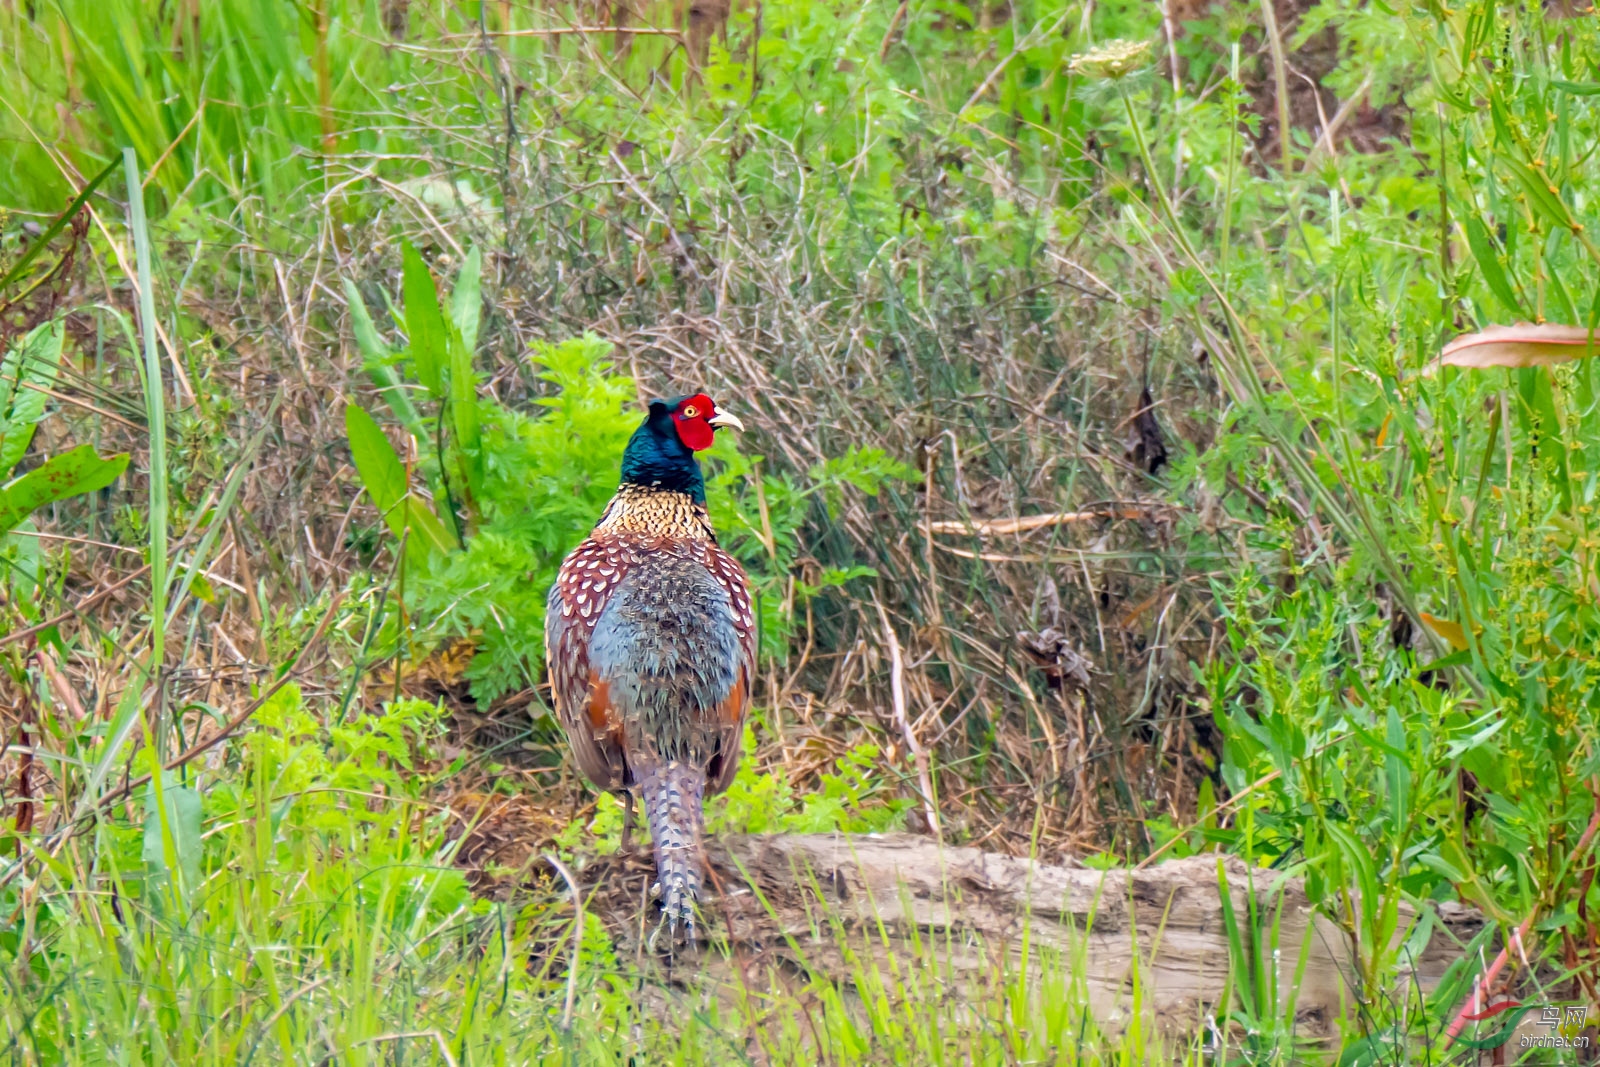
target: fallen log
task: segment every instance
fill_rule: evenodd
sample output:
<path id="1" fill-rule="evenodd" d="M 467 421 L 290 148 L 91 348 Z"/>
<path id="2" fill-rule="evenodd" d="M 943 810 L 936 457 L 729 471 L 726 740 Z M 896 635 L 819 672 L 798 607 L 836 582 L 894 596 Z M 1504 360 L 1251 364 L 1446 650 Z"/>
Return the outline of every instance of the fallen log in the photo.
<path id="1" fill-rule="evenodd" d="M 1296 1036 L 1323 1043 L 1338 1037 L 1338 1019 L 1354 1017 L 1357 998 L 1353 955 L 1348 935 L 1314 910 L 1299 880 L 1214 855 L 1173 860 L 1142 870 L 1055 866 L 960 847 L 942 847 L 930 838 L 911 834 L 738 836 L 710 844 L 711 873 L 703 938 L 713 950 L 696 952 L 692 973 L 751 988 L 779 979 L 825 979 L 849 990 L 867 960 L 887 966 L 937 958 L 948 982 L 981 981 L 998 973 L 1067 976 L 1102 1032 L 1122 1034 L 1138 1013 L 1143 1033 L 1188 1041 L 1226 1013 L 1230 970 L 1230 923 L 1221 888 L 1225 883 L 1239 944 L 1273 974 L 1274 1006 L 1293 1017 Z M 661 965 L 663 956 L 651 948 L 655 909 L 647 907 L 653 870 L 646 855 L 599 857 L 579 873 L 622 958 L 632 956 L 643 966 Z M 1484 924 L 1482 916 L 1457 904 L 1438 906 L 1439 925 L 1414 963 L 1410 980 L 1430 990 Z M 681 955 L 671 969 L 686 974 Z"/>

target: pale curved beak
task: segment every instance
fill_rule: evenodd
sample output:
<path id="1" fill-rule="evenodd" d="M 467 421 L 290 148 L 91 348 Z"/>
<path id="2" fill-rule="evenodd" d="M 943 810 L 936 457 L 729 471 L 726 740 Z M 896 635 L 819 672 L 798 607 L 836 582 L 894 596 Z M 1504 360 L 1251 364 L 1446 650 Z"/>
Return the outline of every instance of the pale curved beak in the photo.
<path id="1" fill-rule="evenodd" d="M 742 432 L 746 429 L 739 418 L 725 411 L 719 411 L 707 420 L 708 424 L 716 428 L 728 427 Z"/>

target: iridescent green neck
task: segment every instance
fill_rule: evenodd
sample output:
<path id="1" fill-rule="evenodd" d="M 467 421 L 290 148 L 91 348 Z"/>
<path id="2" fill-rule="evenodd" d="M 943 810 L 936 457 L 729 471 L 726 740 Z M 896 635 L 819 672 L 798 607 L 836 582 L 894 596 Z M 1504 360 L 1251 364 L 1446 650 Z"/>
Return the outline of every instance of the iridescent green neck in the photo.
<path id="1" fill-rule="evenodd" d="M 705 505 L 705 490 L 703 476 L 693 452 L 680 440 L 670 412 L 665 405 L 658 402 L 651 405 L 650 413 L 631 437 L 621 462 L 621 480 L 623 484 L 684 494 L 697 504 Z"/>

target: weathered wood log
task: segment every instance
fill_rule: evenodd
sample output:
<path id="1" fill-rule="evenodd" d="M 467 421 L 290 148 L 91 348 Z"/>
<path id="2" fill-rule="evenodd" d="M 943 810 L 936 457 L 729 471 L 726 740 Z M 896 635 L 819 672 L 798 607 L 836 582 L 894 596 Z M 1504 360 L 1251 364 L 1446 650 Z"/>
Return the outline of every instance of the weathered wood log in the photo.
<path id="1" fill-rule="evenodd" d="M 1230 964 L 1229 934 L 1221 888 L 1224 881 L 1243 945 L 1276 974 L 1279 1010 L 1293 1006 L 1296 1034 L 1312 1040 L 1331 1040 L 1357 1000 L 1353 955 L 1348 935 L 1314 911 L 1299 880 L 1212 855 L 1174 860 L 1142 870 L 1052 866 L 960 847 L 941 847 L 930 838 L 905 834 L 744 836 L 711 843 L 712 887 L 704 904 L 709 940 L 725 950 L 699 953 L 694 972 L 730 981 L 767 983 L 774 975 L 821 977 L 849 988 L 862 959 L 928 961 L 932 952 L 949 977 L 979 981 L 1007 967 L 1013 975 L 1024 965 L 1037 975 L 1051 969 L 1075 981 L 1102 1031 L 1123 1032 L 1137 1003 L 1147 1029 L 1175 1039 L 1193 1036 L 1224 1011 Z M 654 911 L 646 906 L 652 871 L 644 860 L 603 857 L 584 870 L 583 881 L 599 889 L 594 899 L 622 953 L 647 963 Z M 1415 962 L 1411 979 L 1430 989 L 1485 922 L 1476 912 L 1448 903 L 1438 908 L 1442 924 Z M 1259 920 L 1252 932 L 1250 897 Z"/>

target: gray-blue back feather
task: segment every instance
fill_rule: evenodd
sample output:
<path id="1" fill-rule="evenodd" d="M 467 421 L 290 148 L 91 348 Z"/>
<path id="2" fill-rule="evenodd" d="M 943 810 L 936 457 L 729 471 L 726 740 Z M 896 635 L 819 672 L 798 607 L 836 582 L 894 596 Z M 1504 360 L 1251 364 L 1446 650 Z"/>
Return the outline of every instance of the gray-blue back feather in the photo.
<path id="1" fill-rule="evenodd" d="M 623 720 L 635 762 L 680 761 L 704 766 L 718 744 L 718 705 L 727 699 L 736 682 L 740 663 L 740 639 L 729 594 L 699 560 L 667 550 L 648 556 L 630 570 L 596 621 L 589 647 L 589 664 L 609 687 L 609 700 Z"/>

